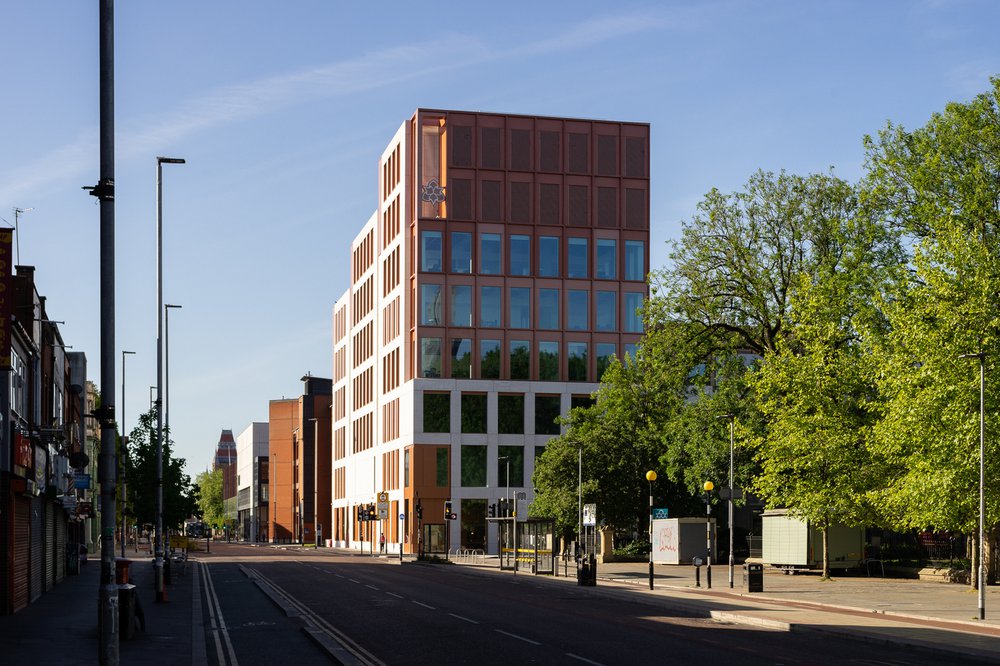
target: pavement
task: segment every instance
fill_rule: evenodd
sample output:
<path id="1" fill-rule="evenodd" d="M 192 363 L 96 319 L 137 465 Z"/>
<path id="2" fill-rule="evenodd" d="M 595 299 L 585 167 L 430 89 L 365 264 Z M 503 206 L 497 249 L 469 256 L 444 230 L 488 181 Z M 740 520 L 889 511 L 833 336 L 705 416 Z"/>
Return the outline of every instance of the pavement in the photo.
<path id="1" fill-rule="evenodd" d="M 1000 586 L 986 589 L 986 620 L 978 620 L 978 594 L 965 585 L 927 581 L 844 576 L 825 582 L 815 573 L 789 575 L 767 570 L 761 593 L 745 592 L 742 567 L 735 568 L 734 587 L 729 589 L 727 566 L 713 565 L 713 588 L 707 589 L 703 567 L 700 587 L 695 587 L 693 566 L 655 565 L 653 590 L 649 590 L 649 563 L 611 563 L 598 565 L 596 586 L 583 588 L 591 594 L 631 599 L 700 617 L 776 630 L 828 634 L 891 645 L 906 645 L 943 656 L 958 655 L 984 663 L 1000 663 Z M 119 644 L 120 664 L 149 666 L 187 664 L 206 666 L 205 630 L 202 616 L 200 562 L 248 554 L 242 546 L 213 543 L 211 552 L 194 553 L 183 573 L 174 568 L 166 602 L 155 603 L 152 563 L 147 553 L 126 552 L 135 561 L 130 570 L 131 583 L 135 583 L 147 626 Z M 26 608 L 11 616 L 0 616 L 0 661 L 7 663 L 45 663 L 51 660 L 66 666 L 98 663 L 97 602 L 100 562 L 91 558 L 78 575 L 70 575 Z M 462 570 L 486 575 L 515 575 L 500 571 L 497 557 L 459 560 Z M 532 581 L 555 586 L 578 585 L 572 562 L 560 565 L 557 576 L 531 576 Z M 303 548 L 302 558 L 331 554 L 361 556 L 357 551 Z M 386 564 L 398 564 L 398 555 L 381 557 Z"/>

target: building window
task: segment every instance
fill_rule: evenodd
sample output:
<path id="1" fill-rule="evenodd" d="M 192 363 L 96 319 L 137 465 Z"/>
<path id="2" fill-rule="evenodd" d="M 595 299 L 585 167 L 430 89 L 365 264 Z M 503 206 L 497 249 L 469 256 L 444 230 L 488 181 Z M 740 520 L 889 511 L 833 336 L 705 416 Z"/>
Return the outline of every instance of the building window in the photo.
<path id="1" fill-rule="evenodd" d="M 441 377 L 442 368 L 441 351 L 441 338 L 432 337 L 434 338 L 421 338 L 421 376 L 427 378 L 436 378 Z"/>
<path id="2" fill-rule="evenodd" d="M 500 340 L 480 340 L 480 378 L 485 379 L 500 379 L 501 355 L 501 344 Z"/>
<path id="3" fill-rule="evenodd" d="M 625 314 L 624 331 L 632 333 L 643 333 L 643 325 L 641 315 L 637 312 L 643 305 L 643 293 L 627 292 L 624 294 L 625 306 Z"/>
<path id="4" fill-rule="evenodd" d="M 423 412 L 424 432 L 432 432 L 445 433 L 450 432 L 450 393 L 435 393 L 425 392 L 423 396 Z"/>
<path id="5" fill-rule="evenodd" d="M 430 272 L 442 272 L 442 233 L 439 231 L 421 231 L 421 260 L 420 267 L 421 271 Z"/>
<path id="6" fill-rule="evenodd" d="M 617 331 L 617 292 L 613 291 L 598 291 L 596 295 L 595 321 L 596 330 L 601 331 Z"/>
<path id="7" fill-rule="evenodd" d="M 617 242 L 613 239 L 597 239 L 597 253 L 595 271 L 597 279 L 605 279 L 612 280 L 617 279 Z"/>
<path id="8" fill-rule="evenodd" d="M 484 394 L 469 394 L 463 393 L 461 397 L 461 429 L 462 433 L 487 433 L 487 396 Z"/>
<path id="9" fill-rule="evenodd" d="M 624 346 L 624 354 L 632 358 L 633 359 L 637 358 L 638 345 L 634 343 L 626 343 Z"/>
<path id="10" fill-rule="evenodd" d="M 553 341 L 539 341 L 538 346 L 539 381 L 559 381 L 559 342 Z"/>
<path id="11" fill-rule="evenodd" d="M 508 486 L 515 487 L 524 487 L 524 446 L 498 446 L 497 475 L 497 486 L 503 488 Z M 509 479 L 507 473 L 509 466 Z"/>
<path id="12" fill-rule="evenodd" d="M 526 380 L 530 379 L 530 345 L 529 341 L 523 340 L 512 340 L 510 343 L 510 379 L 515 380 Z"/>
<path id="13" fill-rule="evenodd" d="M 480 273 L 491 275 L 498 275 L 502 272 L 501 249 L 501 238 L 500 234 L 488 233 L 484 233 L 480 235 Z"/>
<path id="14" fill-rule="evenodd" d="M 472 340 L 467 338 L 453 338 L 451 341 L 451 378 L 471 378 L 472 358 Z"/>
<path id="15" fill-rule="evenodd" d="M 511 287 L 509 291 L 509 316 L 510 320 L 509 325 L 512 328 L 517 328 L 526 329 L 531 327 L 531 305 L 530 288 L 515 287 Z"/>
<path id="16" fill-rule="evenodd" d="M 571 330 L 587 330 L 589 327 L 589 292 L 582 290 L 571 290 L 568 292 L 567 315 L 567 327 Z"/>
<path id="17" fill-rule="evenodd" d="M 572 395 L 570 409 L 576 409 L 580 408 L 585 409 L 589 408 L 595 405 L 596 403 L 595 399 L 589 395 Z"/>
<path id="18" fill-rule="evenodd" d="M 461 445 L 461 487 L 485 487 L 487 483 L 487 447 L 479 445 Z"/>
<path id="19" fill-rule="evenodd" d="M 549 395 L 535 395 L 535 433 L 543 435 L 558 435 L 560 428 L 556 420 L 560 415 L 560 397 L 557 395 L 553 396 Z"/>
<path id="20" fill-rule="evenodd" d="M 587 381 L 588 377 L 588 344 L 585 342 L 567 342 L 568 360 L 568 379 L 571 381 Z"/>
<path id="21" fill-rule="evenodd" d="M 559 258 L 560 254 L 559 245 L 559 237 L 551 236 L 543 236 L 539 238 L 539 276 L 546 277 L 559 277 Z"/>
<path id="22" fill-rule="evenodd" d="M 423 284 L 421 287 L 421 317 L 420 321 L 421 325 L 439 326 L 442 324 L 441 285 L 433 284 Z"/>
<path id="23" fill-rule="evenodd" d="M 567 276 L 570 278 L 589 278 L 588 253 L 588 243 L 587 238 L 573 237 L 568 238 Z"/>
<path id="24" fill-rule="evenodd" d="M 406 488 L 410 487 L 410 449 L 408 448 L 404 450 L 404 458 L 403 475 L 404 487 Z"/>
<path id="25" fill-rule="evenodd" d="M 600 380 L 604 372 L 610 364 L 616 353 L 616 347 L 614 343 L 596 343 L 597 378 Z"/>
<path id="26" fill-rule="evenodd" d="M 500 394 L 498 397 L 498 434 L 513 434 L 517 435 L 524 434 L 524 394 Z"/>
<path id="27" fill-rule="evenodd" d="M 445 139 L 444 118 L 424 118 L 422 122 L 420 151 L 421 189 L 420 197 L 421 203 L 420 213 L 421 217 L 436 218 L 445 216 L 445 174 L 441 158 L 441 146 Z"/>
<path id="28" fill-rule="evenodd" d="M 556 330 L 560 328 L 559 317 L 559 289 L 539 289 L 538 328 L 545 330 Z"/>
<path id="29" fill-rule="evenodd" d="M 486 499 L 461 499 L 461 547 L 465 549 L 484 550 L 486 546 L 486 524 Z"/>
<path id="30" fill-rule="evenodd" d="M 480 286 L 480 326 L 485 327 L 496 328 L 501 326 L 502 309 L 501 302 L 501 287 L 487 286 Z"/>
<path id="31" fill-rule="evenodd" d="M 445 487 L 449 486 L 449 449 L 446 447 L 438 447 L 436 451 L 436 486 L 441 487 Z"/>
<path id="32" fill-rule="evenodd" d="M 510 244 L 509 256 L 510 266 L 510 275 L 519 276 L 527 276 L 531 274 L 531 264 L 530 237 L 526 235 L 511 235 L 509 240 Z"/>
<path id="33" fill-rule="evenodd" d="M 451 232 L 451 272 L 456 273 L 463 273 L 467 274 L 472 272 L 472 234 L 467 232 Z"/>
<path id="34" fill-rule="evenodd" d="M 460 327 L 470 327 L 473 325 L 472 318 L 472 286 L 466 285 L 450 285 L 450 306 L 451 320 L 450 325 Z"/>
<path id="35" fill-rule="evenodd" d="M 643 281 L 646 279 L 644 263 L 644 241 L 638 240 L 625 240 L 625 280 Z"/>

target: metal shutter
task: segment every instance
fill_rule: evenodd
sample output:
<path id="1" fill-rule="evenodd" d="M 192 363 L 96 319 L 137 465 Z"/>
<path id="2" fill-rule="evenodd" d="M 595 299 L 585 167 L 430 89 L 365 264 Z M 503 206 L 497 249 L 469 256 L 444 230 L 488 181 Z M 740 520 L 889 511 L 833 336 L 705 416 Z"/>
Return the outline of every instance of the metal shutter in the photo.
<path id="1" fill-rule="evenodd" d="M 54 505 L 56 520 L 56 541 L 55 548 L 56 578 L 57 583 L 63 580 L 66 574 L 66 550 L 67 522 L 65 510 L 60 505 Z"/>
<path id="2" fill-rule="evenodd" d="M 30 531 L 29 526 L 30 502 L 26 497 L 16 496 L 13 500 L 14 513 L 13 520 L 13 551 L 12 574 L 12 604 L 14 613 L 27 606 L 29 599 L 29 566 L 30 558 L 29 539 Z"/>
<path id="3" fill-rule="evenodd" d="M 44 500 L 38 496 L 30 500 L 30 549 L 30 603 L 36 600 L 42 595 L 44 567 L 44 524 L 43 520 L 44 508 Z"/>
<path id="4" fill-rule="evenodd" d="M 45 515 L 45 591 L 49 591 L 54 587 L 55 579 L 55 505 L 51 502 L 44 502 Z"/>

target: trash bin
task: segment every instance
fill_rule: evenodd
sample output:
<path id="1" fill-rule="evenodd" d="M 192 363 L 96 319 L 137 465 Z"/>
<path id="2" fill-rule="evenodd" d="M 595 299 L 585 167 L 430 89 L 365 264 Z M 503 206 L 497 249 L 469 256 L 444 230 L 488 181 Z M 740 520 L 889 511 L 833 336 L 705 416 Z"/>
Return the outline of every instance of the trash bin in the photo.
<path id="1" fill-rule="evenodd" d="M 594 554 L 587 555 L 589 556 L 581 557 L 578 561 L 577 577 L 578 579 L 578 586 L 596 586 L 596 558 Z"/>
<path id="2" fill-rule="evenodd" d="M 125 558 L 116 558 L 115 562 L 116 578 L 116 583 L 120 585 L 129 584 L 130 580 L 130 571 L 129 571 L 132 560 Z"/>
<path id="3" fill-rule="evenodd" d="M 69 575 L 78 575 L 80 572 L 80 564 L 79 545 L 76 543 L 68 543 L 66 546 L 65 558 L 66 556 L 66 570 Z"/>
<path id="4" fill-rule="evenodd" d="M 121 637 L 126 640 L 131 639 L 134 634 L 135 627 L 136 607 L 137 599 L 136 590 L 136 586 L 132 584 L 118 584 L 118 609 L 119 615 L 118 622 Z"/>
<path id="5" fill-rule="evenodd" d="M 764 568 L 762 563 L 749 563 L 745 565 L 745 575 L 747 591 L 751 593 L 756 592 L 763 592 L 763 582 Z"/>

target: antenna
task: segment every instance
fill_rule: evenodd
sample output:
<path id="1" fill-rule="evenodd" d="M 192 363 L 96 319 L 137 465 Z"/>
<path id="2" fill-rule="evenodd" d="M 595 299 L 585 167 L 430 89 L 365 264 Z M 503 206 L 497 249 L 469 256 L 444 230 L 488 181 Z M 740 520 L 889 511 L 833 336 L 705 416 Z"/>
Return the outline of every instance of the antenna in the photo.
<path id="1" fill-rule="evenodd" d="M 15 218 L 15 222 L 14 229 L 15 227 L 16 250 L 16 264 L 20 265 L 19 254 L 19 241 L 18 222 L 20 215 L 33 210 L 33 207 L 25 208 L 14 207 L 13 211 Z"/>

